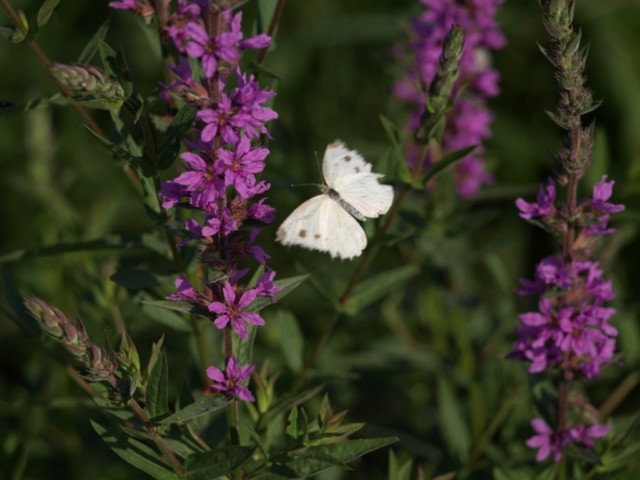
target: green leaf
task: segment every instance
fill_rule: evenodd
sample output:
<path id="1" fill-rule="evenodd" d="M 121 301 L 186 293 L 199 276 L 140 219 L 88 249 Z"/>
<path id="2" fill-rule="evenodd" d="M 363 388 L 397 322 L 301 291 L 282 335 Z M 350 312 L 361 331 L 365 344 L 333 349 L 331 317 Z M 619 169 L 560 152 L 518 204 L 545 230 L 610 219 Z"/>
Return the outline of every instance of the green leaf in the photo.
<path id="1" fill-rule="evenodd" d="M 268 412 L 261 418 L 260 424 L 269 420 L 286 411 L 291 409 L 296 406 L 311 398 L 324 389 L 324 385 L 317 385 L 319 386 L 312 387 L 298 394 L 286 396 L 280 399 L 272 405 Z"/>
<path id="2" fill-rule="evenodd" d="M 123 268 L 111 275 L 110 279 L 117 284 L 127 289 L 138 290 L 151 288 L 159 286 L 162 283 L 154 273 L 148 270 L 133 268 Z"/>
<path id="3" fill-rule="evenodd" d="M 394 160 L 398 166 L 398 176 L 401 181 L 406 184 L 413 184 L 413 178 L 410 170 L 404 158 L 402 151 L 402 142 L 397 128 L 393 122 L 383 115 L 380 115 L 380 120 L 392 144 L 392 153 Z"/>
<path id="4" fill-rule="evenodd" d="M 98 29 L 91 39 L 87 44 L 78 58 L 77 63 L 82 64 L 88 64 L 92 59 L 98 51 L 99 42 L 103 41 L 106 36 L 110 27 L 111 20 L 111 16 L 108 16 Z"/>
<path id="5" fill-rule="evenodd" d="M 37 23 L 39 27 L 45 26 L 49 21 L 56 7 L 57 7 L 61 0 L 46 0 L 40 8 L 37 15 Z"/>
<path id="6" fill-rule="evenodd" d="M 130 150 L 123 148 L 121 141 L 117 144 L 105 138 L 101 135 L 94 131 L 91 127 L 84 123 L 82 125 L 95 139 L 109 150 L 115 159 L 123 159 L 137 166 L 142 162 L 142 156 L 133 154 Z"/>
<path id="7" fill-rule="evenodd" d="M 146 234 L 127 234 L 125 235 L 109 235 L 99 239 L 75 242 L 63 242 L 58 244 L 47 246 L 15 251 L 5 254 L 0 257 L 0 263 L 6 263 L 47 256 L 69 253 L 81 253 L 93 251 L 110 250 L 149 250 L 164 256 L 168 255 L 169 251 L 166 243 L 159 240 L 156 235 Z"/>
<path id="8" fill-rule="evenodd" d="M 529 471 L 518 469 L 496 468 L 492 471 L 494 480 L 531 480 L 531 472 Z"/>
<path id="9" fill-rule="evenodd" d="M 181 140 L 184 135 L 191 127 L 195 118 L 196 113 L 196 109 L 188 105 L 184 105 L 178 112 L 170 123 L 164 136 L 158 147 L 158 164 L 160 171 L 169 168 L 174 162 L 179 153 L 181 146 Z"/>
<path id="10" fill-rule="evenodd" d="M 419 273 L 418 267 L 414 265 L 408 265 L 384 272 L 367 279 L 357 285 L 352 294 L 342 308 L 344 312 L 349 315 L 355 315 L 387 294 L 392 288 L 400 286 L 411 278 Z"/>
<path id="11" fill-rule="evenodd" d="M 231 472 L 240 466 L 250 458 L 256 447 L 251 446 L 235 446 L 220 448 L 200 454 L 189 457 L 185 463 L 186 473 L 186 479 L 191 480 L 211 480 Z"/>
<path id="12" fill-rule="evenodd" d="M 275 294 L 275 302 L 268 297 L 259 297 L 246 309 L 251 312 L 257 312 L 269 305 L 280 300 L 294 290 L 308 278 L 311 274 L 306 274 L 302 275 L 296 276 L 281 280 L 274 281 L 274 284 L 282 289 Z"/>
<path id="13" fill-rule="evenodd" d="M 472 146 L 453 152 L 449 154 L 439 161 L 432 164 L 423 175 L 422 184 L 423 184 L 434 178 L 459 162 L 463 159 L 477 147 L 475 146 Z"/>
<path id="14" fill-rule="evenodd" d="M 120 76 L 120 68 L 118 64 L 118 57 L 116 53 L 103 39 L 98 39 L 97 44 L 98 52 L 100 56 L 104 70 L 112 77 L 117 78 Z"/>
<path id="15" fill-rule="evenodd" d="M 184 422 L 210 413 L 221 409 L 227 406 L 231 401 L 228 397 L 220 395 L 205 395 L 177 412 L 159 421 L 158 424 L 168 424 Z"/>
<path id="16" fill-rule="evenodd" d="M 270 24 L 274 15 L 278 0 L 261 0 L 258 4 L 257 27 L 256 29 L 258 34 L 267 33 Z"/>
<path id="17" fill-rule="evenodd" d="M 284 310 L 277 310 L 274 320 L 278 327 L 281 339 L 280 344 L 284 354 L 287 364 L 293 371 L 298 373 L 302 370 L 303 362 L 303 357 L 304 343 L 302 333 L 295 317 L 290 311 Z"/>
<path id="18" fill-rule="evenodd" d="M 468 428 L 465 422 L 463 411 L 454 393 L 452 386 L 446 377 L 439 376 L 437 386 L 437 393 L 439 413 L 438 419 L 441 432 L 451 453 L 457 455 L 460 460 L 464 461 L 468 456 L 471 442 Z"/>
<path id="19" fill-rule="evenodd" d="M 339 464 L 345 464 L 369 452 L 382 448 L 398 441 L 397 437 L 386 437 L 382 438 L 349 440 L 341 443 L 309 447 L 292 455 L 286 457 L 268 469 L 269 471 L 287 478 L 294 478 L 310 476 Z M 327 461 L 330 457 L 331 462 Z"/>
<path id="20" fill-rule="evenodd" d="M 637 461 L 638 456 L 640 456 L 640 442 L 636 442 L 634 443 L 626 444 L 623 449 L 617 452 L 608 452 L 602 456 L 602 465 L 595 468 L 598 473 L 610 473 L 618 470 L 627 468 L 631 462 Z"/>
<path id="21" fill-rule="evenodd" d="M 179 477 L 165 465 L 157 453 L 145 444 L 120 432 L 104 427 L 91 419 L 90 421 L 94 429 L 108 446 L 121 458 L 130 464 L 150 475 L 157 480 L 179 480 Z"/>
<path id="22" fill-rule="evenodd" d="M 389 449 L 389 467 L 388 480 L 411 480 L 411 474 L 413 465 L 413 461 L 409 459 L 401 465 L 393 449 Z"/>
<path id="23" fill-rule="evenodd" d="M 176 308 L 172 309 L 164 307 L 165 308 L 159 308 L 161 301 L 151 302 L 140 300 L 142 310 L 151 318 L 161 324 L 177 331 L 188 333 L 194 332 L 190 321 L 184 316 L 190 314 L 187 308 L 185 313 Z M 143 294 L 137 298 L 145 298 Z"/>
<path id="24" fill-rule="evenodd" d="M 168 369 L 166 357 L 163 351 L 158 357 L 157 361 L 153 367 L 147 383 L 146 392 L 146 405 L 151 419 L 155 419 L 168 413 Z"/>

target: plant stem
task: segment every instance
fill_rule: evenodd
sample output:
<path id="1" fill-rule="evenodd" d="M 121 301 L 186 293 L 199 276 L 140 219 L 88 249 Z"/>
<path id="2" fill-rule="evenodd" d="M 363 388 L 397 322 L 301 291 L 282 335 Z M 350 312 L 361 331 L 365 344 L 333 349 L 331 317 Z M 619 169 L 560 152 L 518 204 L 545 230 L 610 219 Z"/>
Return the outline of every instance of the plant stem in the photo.
<path id="1" fill-rule="evenodd" d="M 182 466 L 177 458 L 166 442 L 164 440 L 158 433 L 157 429 L 150 420 L 144 410 L 136 400 L 132 398 L 129 401 L 129 405 L 132 410 L 145 426 L 145 427 L 154 439 L 155 443 L 172 465 L 174 469 L 179 475 L 183 475 L 185 472 Z"/>
<path id="2" fill-rule="evenodd" d="M 318 355 L 333 331 L 340 317 L 340 312 L 336 311 L 330 318 L 325 327 L 321 335 L 314 345 L 309 355 L 305 361 L 300 375 L 294 386 L 293 390 L 296 391 L 304 382 L 309 370 L 315 361 Z M 344 306 L 350 297 L 355 288 L 364 276 L 368 268 L 380 249 L 380 245 L 376 244 L 367 251 L 360 261 L 356 269 L 349 282 L 340 296 L 338 302 L 339 306 Z M 399 212 L 402 205 L 406 199 L 412 188 L 412 184 L 405 184 L 402 190 L 395 200 L 389 211 L 383 224 L 378 233 L 380 235 L 386 234 Z M 421 154 L 412 170 L 412 179 L 415 180 L 418 178 L 422 164 L 422 160 L 426 155 L 430 146 L 428 141 L 423 147 Z"/>
<path id="3" fill-rule="evenodd" d="M 278 0 L 267 33 L 272 39 L 283 12 L 284 6 L 286 0 Z M 257 61 L 259 65 L 263 64 L 266 58 L 269 49 L 269 45 L 261 51 Z"/>
<path id="4" fill-rule="evenodd" d="M 66 97 L 70 99 L 73 106 L 80 114 L 93 131 L 100 135 L 102 138 L 107 139 L 108 137 L 99 125 L 95 121 L 83 106 L 72 99 L 73 95 L 70 89 L 64 85 L 56 81 L 59 89 L 64 93 Z M 15 26 L 20 30 L 22 34 L 27 35 L 28 31 L 25 30 L 20 20 L 18 15 L 7 0 L 0 0 L 0 3 L 10 17 Z M 39 46 L 35 40 L 28 41 L 29 46 L 40 60 L 47 71 L 52 64 L 50 60 Z M 138 192 L 142 192 L 142 186 L 139 179 L 133 169 L 127 163 L 123 168 L 125 173 Z"/>

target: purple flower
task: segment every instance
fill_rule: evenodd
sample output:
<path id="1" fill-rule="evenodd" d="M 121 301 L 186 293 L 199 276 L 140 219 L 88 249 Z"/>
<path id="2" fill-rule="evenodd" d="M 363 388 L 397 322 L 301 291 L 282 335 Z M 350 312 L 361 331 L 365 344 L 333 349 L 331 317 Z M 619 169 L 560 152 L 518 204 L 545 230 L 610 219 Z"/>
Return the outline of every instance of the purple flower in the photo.
<path id="1" fill-rule="evenodd" d="M 214 382 L 210 389 L 236 396 L 241 400 L 254 403 L 255 399 L 250 390 L 241 384 L 248 380 L 256 365 L 246 365 L 239 368 L 237 360 L 235 356 L 231 356 L 227 362 L 226 369 L 224 373 L 219 369 L 214 366 L 207 367 L 207 376 Z"/>
<path id="2" fill-rule="evenodd" d="M 206 78 L 212 78 L 221 60 L 235 66 L 239 60 L 241 49 L 256 49 L 265 48 L 270 45 L 271 40 L 268 35 L 262 34 L 243 41 L 243 34 L 241 30 L 242 11 L 231 18 L 232 12 L 228 10 L 222 13 L 225 20 L 225 24 L 230 26 L 230 30 L 222 33 L 214 38 L 210 38 L 206 31 L 200 24 L 193 22 L 189 23 L 185 29 L 189 39 L 186 45 L 186 51 L 189 56 L 200 59 L 203 69 Z"/>
<path id="3" fill-rule="evenodd" d="M 258 202 L 254 203 L 250 208 L 248 212 L 248 217 L 268 224 L 272 223 L 275 219 L 275 209 L 265 203 L 267 199 L 262 197 Z"/>
<path id="4" fill-rule="evenodd" d="M 161 188 L 161 193 L 164 198 L 163 205 L 166 209 L 175 206 L 182 197 L 189 196 L 189 203 L 195 207 L 207 210 L 211 210 L 218 201 L 225 193 L 225 185 L 223 181 L 217 177 L 212 163 L 206 161 L 199 155 L 190 152 L 186 152 L 180 155 L 184 161 L 183 165 L 186 171 L 172 181 L 164 182 Z"/>
<path id="5" fill-rule="evenodd" d="M 230 323 L 240 338 L 244 340 L 248 339 L 248 331 L 245 323 L 258 326 L 264 325 L 264 321 L 258 314 L 241 310 L 250 305 L 256 298 L 258 293 L 255 289 L 246 291 L 238 297 L 233 286 L 226 281 L 223 291 L 225 303 L 216 301 L 211 303 L 207 309 L 218 316 L 213 324 L 219 329 L 223 329 Z"/>
<path id="6" fill-rule="evenodd" d="M 516 199 L 516 205 L 520 211 L 520 217 L 526 219 L 531 219 L 539 217 L 547 217 L 552 215 L 555 211 L 555 204 L 556 192 L 555 183 L 553 179 L 549 177 L 547 187 L 541 186 L 538 192 L 536 202 L 530 203 L 521 198 Z"/>
<path id="7" fill-rule="evenodd" d="M 255 177 L 252 175 L 261 172 L 264 168 L 264 160 L 269 153 L 269 150 L 263 147 L 252 148 L 250 140 L 247 136 L 242 136 L 233 150 L 218 150 L 219 167 L 224 173 L 224 181 L 225 185 L 233 185 L 241 198 L 249 198 L 251 191 L 250 186 L 255 185 Z M 249 181 L 248 177 L 252 177 Z"/>
<path id="8" fill-rule="evenodd" d="M 197 294 L 193 286 L 192 286 L 184 275 L 180 275 L 175 282 L 175 286 L 178 291 L 177 292 L 166 297 L 168 300 L 177 301 L 186 301 L 194 303 L 198 303 Z"/>
<path id="9" fill-rule="evenodd" d="M 276 272 L 272 270 L 269 270 L 263 274 L 258 281 L 255 288 L 257 291 L 259 296 L 266 296 L 270 297 L 272 301 L 275 301 L 275 294 L 283 289 L 273 283 Z"/>
<path id="10" fill-rule="evenodd" d="M 536 434 L 526 441 L 526 445 L 534 449 L 538 449 L 536 456 L 536 462 L 543 462 L 549 455 L 553 456 L 554 461 L 559 462 L 562 458 L 562 449 L 573 441 L 571 429 L 564 429 L 559 431 L 555 431 L 550 428 L 544 420 L 537 418 L 531 421 L 531 425 Z"/>
<path id="11" fill-rule="evenodd" d="M 555 288 L 562 289 L 568 288 L 572 283 L 569 272 L 560 259 L 555 256 L 549 256 L 540 261 L 536 268 L 534 280 L 520 279 L 523 288 L 515 292 L 521 295 L 543 294 L 547 291 Z"/>

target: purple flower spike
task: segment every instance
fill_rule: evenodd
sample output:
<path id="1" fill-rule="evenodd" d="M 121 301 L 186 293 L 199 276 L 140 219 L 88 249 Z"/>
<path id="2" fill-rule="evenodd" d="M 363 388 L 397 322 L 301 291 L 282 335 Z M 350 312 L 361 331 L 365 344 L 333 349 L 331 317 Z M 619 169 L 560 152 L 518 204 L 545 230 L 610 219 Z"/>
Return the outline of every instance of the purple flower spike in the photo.
<path id="1" fill-rule="evenodd" d="M 214 366 L 210 366 L 207 370 L 207 376 L 214 382 L 211 386 L 211 389 L 220 392 L 224 392 L 228 394 L 233 395 L 244 401 L 253 402 L 256 400 L 249 389 L 241 384 L 248 380 L 256 365 L 246 365 L 239 368 L 237 360 L 234 355 L 227 360 L 226 370 L 224 373 L 219 369 Z"/>
<path id="2" fill-rule="evenodd" d="M 216 301 L 211 303 L 208 308 L 208 310 L 218 315 L 214 323 L 217 328 L 224 329 L 230 323 L 240 338 L 244 340 L 248 339 L 248 330 L 245 322 L 252 325 L 261 326 L 266 322 L 257 314 L 252 312 L 242 311 L 242 309 L 248 307 L 255 299 L 258 293 L 255 289 L 245 291 L 238 299 L 234 287 L 226 281 L 223 292 L 225 303 Z"/>

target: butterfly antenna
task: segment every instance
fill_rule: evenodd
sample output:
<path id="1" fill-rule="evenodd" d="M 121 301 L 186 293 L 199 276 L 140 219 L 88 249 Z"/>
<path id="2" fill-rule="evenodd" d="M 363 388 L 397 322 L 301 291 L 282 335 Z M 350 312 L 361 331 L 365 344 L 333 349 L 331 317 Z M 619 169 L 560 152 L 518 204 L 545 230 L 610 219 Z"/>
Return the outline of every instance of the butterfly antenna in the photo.
<path id="1" fill-rule="evenodd" d="M 318 155 L 317 150 L 314 150 L 314 153 L 316 161 L 317 166 L 320 174 L 320 178 L 322 179 L 324 185 L 324 177 L 322 172 L 322 168 L 321 168 L 319 159 Z"/>

